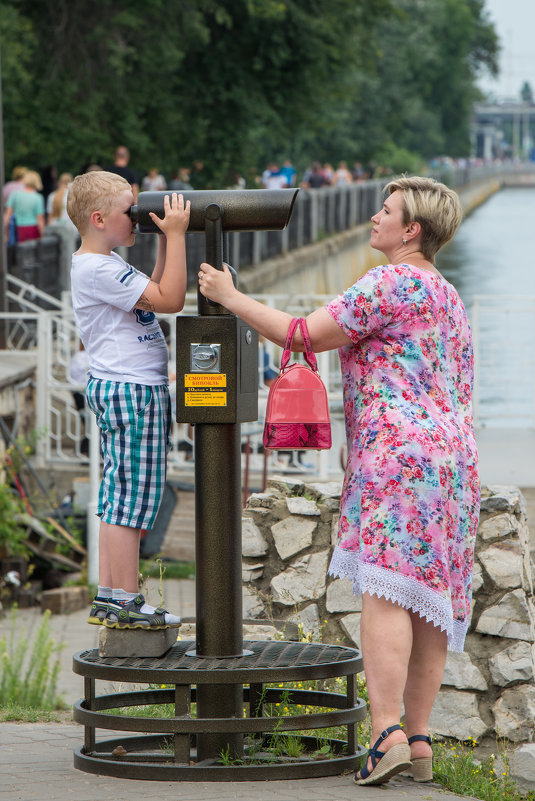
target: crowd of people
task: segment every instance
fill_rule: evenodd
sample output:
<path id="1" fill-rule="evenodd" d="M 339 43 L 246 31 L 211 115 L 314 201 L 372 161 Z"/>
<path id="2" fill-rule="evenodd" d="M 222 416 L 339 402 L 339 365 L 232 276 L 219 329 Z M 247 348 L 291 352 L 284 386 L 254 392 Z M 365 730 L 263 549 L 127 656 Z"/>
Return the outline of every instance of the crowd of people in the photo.
<path id="1" fill-rule="evenodd" d="M 216 188 L 232 189 L 261 188 L 272 189 L 298 187 L 309 189 L 348 184 L 384 175 L 387 171 L 373 163 L 364 166 L 357 161 L 350 168 L 345 160 L 340 161 L 335 169 L 330 163 L 312 162 L 299 179 L 297 170 L 290 159 L 285 159 L 280 167 L 278 161 L 270 161 L 261 173 L 253 166 L 244 177 L 238 170 L 228 170 L 223 187 L 211 185 L 203 162 L 195 159 L 191 166 L 180 165 L 173 174 L 166 177 L 157 166 L 150 166 L 144 175 L 130 165 L 130 153 L 126 146 L 121 145 L 115 149 L 113 162 L 103 164 L 88 162 L 80 169 L 81 174 L 96 170 L 104 170 L 117 174 L 126 179 L 132 188 L 135 201 L 140 191 L 154 191 L 171 190 L 179 192 Z M 74 230 L 66 210 L 68 188 L 74 177 L 69 171 L 59 174 L 55 167 L 48 167 L 41 171 L 18 165 L 13 168 L 10 180 L 5 183 L 3 190 L 5 231 L 8 245 L 42 237 L 45 227 L 51 223 Z"/>

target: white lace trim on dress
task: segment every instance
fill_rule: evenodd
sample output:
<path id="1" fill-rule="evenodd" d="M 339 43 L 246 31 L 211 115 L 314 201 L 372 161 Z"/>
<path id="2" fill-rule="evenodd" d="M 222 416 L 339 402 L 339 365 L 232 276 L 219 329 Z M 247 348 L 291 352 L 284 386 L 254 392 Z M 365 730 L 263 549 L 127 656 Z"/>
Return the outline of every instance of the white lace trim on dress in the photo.
<path id="1" fill-rule="evenodd" d="M 378 597 L 383 597 L 417 613 L 447 633 L 448 647 L 451 651 L 462 653 L 469 622 L 463 623 L 454 620 L 451 605 L 448 601 L 429 588 L 414 579 L 377 566 L 359 562 L 358 553 L 347 550 L 336 546 L 327 572 L 332 575 L 351 580 L 354 594 L 358 596 L 365 592 Z"/>

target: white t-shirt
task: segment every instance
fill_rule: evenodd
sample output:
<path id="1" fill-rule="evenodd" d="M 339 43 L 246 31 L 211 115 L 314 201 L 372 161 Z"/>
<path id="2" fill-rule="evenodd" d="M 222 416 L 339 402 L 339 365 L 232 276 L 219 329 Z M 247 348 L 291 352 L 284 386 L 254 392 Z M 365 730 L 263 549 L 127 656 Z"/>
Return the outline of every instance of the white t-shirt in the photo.
<path id="1" fill-rule="evenodd" d="M 71 284 L 73 308 L 76 323 L 89 360 L 89 374 L 95 378 L 148 385 L 168 384 L 168 352 L 163 334 L 154 313 L 134 308 L 149 282 L 148 277 L 128 264 L 117 254 L 113 252 L 108 256 L 97 254 L 72 255 Z"/>

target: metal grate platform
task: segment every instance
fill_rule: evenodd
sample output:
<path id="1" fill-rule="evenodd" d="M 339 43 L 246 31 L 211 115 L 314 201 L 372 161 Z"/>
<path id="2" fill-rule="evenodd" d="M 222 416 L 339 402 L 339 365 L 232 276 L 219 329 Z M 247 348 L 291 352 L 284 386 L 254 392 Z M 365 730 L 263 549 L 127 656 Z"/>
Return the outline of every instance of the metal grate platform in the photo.
<path id="1" fill-rule="evenodd" d="M 206 658 L 188 655 L 195 647 L 194 641 L 180 641 L 161 658 L 134 658 L 100 657 L 97 650 L 82 651 L 73 657 L 73 671 L 85 677 L 85 698 L 74 706 L 74 719 L 85 726 L 85 743 L 75 754 L 75 767 L 88 772 L 120 777 L 159 780 L 248 780 L 274 778 L 293 778 L 333 775 L 348 769 L 356 769 L 365 751 L 357 745 L 355 724 L 366 716 L 366 704 L 355 696 L 355 675 L 363 668 L 360 654 L 356 649 L 315 643 L 275 642 L 245 642 L 244 647 L 251 655 L 227 658 Z M 322 744 L 330 744 L 332 753 L 330 759 L 315 759 L 312 754 L 317 748 L 318 737 L 298 735 L 307 755 L 294 759 L 259 755 L 255 764 L 250 753 L 268 749 L 273 740 L 289 733 L 325 729 L 344 726 L 347 732 L 346 740 L 320 737 Z M 239 691 L 249 715 L 242 717 L 194 717 L 190 706 L 196 703 L 197 685 L 214 685 L 220 693 Z M 242 758 L 224 765 L 216 759 L 196 761 L 196 736 L 215 733 L 248 737 Z M 285 688 L 284 683 L 326 679 L 346 676 L 346 694 L 316 689 Z M 159 719 L 126 715 L 125 708 L 158 703 L 174 704 L 174 716 Z M 111 680 L 120 683 L 147 683 L 159 687 L 95 696 L 95 679 Z M 122 736 L 96 743 L 95 730 L 101 728 L 124 732 L 145 732 L 142 736 Z M 282 703 L 297 709 L 284 715 L 266 716 L 266 705 Z M 263 686 L 278 682 L 277 688 Z M 121 746 L 120 755 L 114 750 Z"/>

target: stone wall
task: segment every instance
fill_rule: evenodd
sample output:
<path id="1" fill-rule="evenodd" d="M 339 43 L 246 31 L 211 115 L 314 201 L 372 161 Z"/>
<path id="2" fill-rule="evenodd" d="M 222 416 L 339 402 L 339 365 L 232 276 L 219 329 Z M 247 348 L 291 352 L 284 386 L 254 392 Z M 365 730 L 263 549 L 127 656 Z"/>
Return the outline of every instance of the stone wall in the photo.
<path id="1" fill-rule="evenodd" d="M 534 720 L 535 716 L 535 610 L 533 600 L 533 578 L 524 498 L 516 487 L 491 486 L 483 489 L 474 574 L 473 616 L 464 654 L 449 653 L 442 687 L 433 710 L 431 729 L 435 734 L 463 740 L 500 737 L 516 744 L 535 740 Z M 359 646 L 360 602 L 352 593 L 349 581 L 326 576 L 336 532 L 341 485 L 337 482 L 318 484 L 280 477 L 271 479 L 265 492 L 251 495 L 244 511 L 243 542 L 244 617 L 297 621 L 305 634 L 333 643 L 339 642 Z"/>

